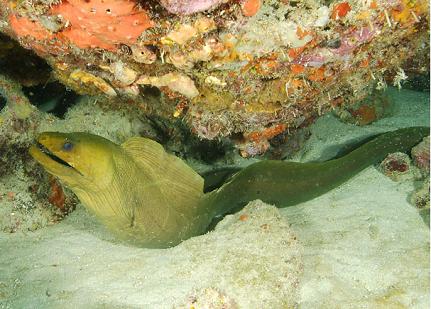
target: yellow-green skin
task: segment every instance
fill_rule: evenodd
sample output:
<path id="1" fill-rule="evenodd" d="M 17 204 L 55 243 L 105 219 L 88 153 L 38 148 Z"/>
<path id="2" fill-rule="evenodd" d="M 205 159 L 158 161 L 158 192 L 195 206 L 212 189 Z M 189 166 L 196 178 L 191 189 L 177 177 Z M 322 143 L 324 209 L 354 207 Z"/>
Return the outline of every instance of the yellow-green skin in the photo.
<path id="1" fill-rule="evenodd" d="M 120 146 L 102 137 L 85 133 L 65 133 L 47 132 L 38 136 L 38 142 L 49 150 L 52 154 L 68 163 L 70 166 L 58 163 L 35 146 L 30 147 L 30 153 L 50 173 L 56 176 L 75 193 L 86 208 L 91 212 L 118 237 L 139 246 L 154 248 L 161 248 L 173 246 L 186 239 L 203 232 L 208 225 L 212 215 L 203 212 L 200 206 L 203 196 L 203 179 L 178 158 L 165 152 L 161 145 L 151 140 L 143 138 L 132 138 Z M 67 150 L 63 147 L 65 143 L 73 144 L 72 148 Z"/>
<path id="2" fill-rule="evenodd" d="M 67 186 L 73 190 L 83 204 L 101 220 L 115 235 L 136 245 L 151 248 L 164 248 L 173 246 L 188 238 L 204 233 L 215 216 L 238 210 L 249 201 L 257 199 L 283 207 L 293 205 L 316 197 L 338 186 L 366 167 L 382 159 L 389 153 L 409 150 L 429 134 L 429 128 L 421 127 L 412 127 L 382 134 L 374 139 L 341 158 L 321 163 L 299 163 L 267 160 L 256 163 L 235 174 L 230 180 L 219 188 L 207 194 L 203 194 L 203 179 L 182 161 L 174 156 L 166 153 L 161 145 L 146 138 L 133 138 L 121 145 L 117 145 L 101 137 L 85 133 L 67 133 L 46 132 L 39 135 L 38 142 L 58 158 L 66 162 L 69 166 L 57 162 L 34 145 L 30 149 L 30 153 L 50 173 L 56 176 Z M 65 146 L 65 142 L 74 145 L 70 150 Z"/>

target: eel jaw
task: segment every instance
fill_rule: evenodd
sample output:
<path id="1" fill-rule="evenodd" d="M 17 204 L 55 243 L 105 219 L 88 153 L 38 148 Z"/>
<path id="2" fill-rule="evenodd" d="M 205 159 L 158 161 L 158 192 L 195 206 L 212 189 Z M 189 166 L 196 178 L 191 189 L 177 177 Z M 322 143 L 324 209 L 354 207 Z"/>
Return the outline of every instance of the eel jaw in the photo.
<path id="1" fill-rule="evenodd" d="M 37 145 L 30 146 L 29 152 L 32 157 L 37 161 L 49 172 L 54 175 L 59 176 L 68 176 L 76 173 L 83 176 L 81 172 L 80 172 L 70 164 L 54 154 L 46 147 L 42 144 L 38 142 Z"/>

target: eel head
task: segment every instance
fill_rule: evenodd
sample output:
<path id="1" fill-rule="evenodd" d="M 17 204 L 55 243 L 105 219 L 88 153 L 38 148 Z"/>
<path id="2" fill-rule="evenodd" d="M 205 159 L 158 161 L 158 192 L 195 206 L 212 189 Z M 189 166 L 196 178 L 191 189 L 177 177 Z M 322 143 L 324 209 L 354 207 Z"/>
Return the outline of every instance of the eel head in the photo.
<path id="1" fill-rule="evenodd" d="M 39 135 L 37 139 L 37 144 L 30 147 L 29 151 L 31 156 L 37 161 L 50 173 L 58 178 L 71 188 L 92 189 L 96 190 L 104 188 L 111 182 L 114 166 L 112 157 L 115 152 L 116 145 L 108 140 L 98 136 L 86 133 L 72 133 L 44 132 Z"/>

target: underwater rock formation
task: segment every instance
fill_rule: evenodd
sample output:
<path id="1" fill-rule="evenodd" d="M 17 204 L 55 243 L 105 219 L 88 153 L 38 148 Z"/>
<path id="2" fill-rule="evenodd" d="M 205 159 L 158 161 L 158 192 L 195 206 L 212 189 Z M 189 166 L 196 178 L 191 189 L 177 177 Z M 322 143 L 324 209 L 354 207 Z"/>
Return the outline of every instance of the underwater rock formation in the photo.
<path id="1" fill-rule="evenodd" d="M 428 136 L 423 139 L 421 143 L 416 146 L 412 148 L 411 154 L 414 165 L 418 168 L 421 173 L 423 179 L 416 184 L 416 189 L 410 197 L 410 201 L 413 205 L 419 209 L 422 216 L 428 227 L 430 223 L 430 137 Z"/>
<path id="2" fill-rule="evenodd" d="M 387 115 L 391 107 L 391 100 L 389 100 L 388 96 L 386 91 L 381 91 L 375 89 L 370 95 L 363 99 L 352 103 L 352 104 L 338 106 L 334 108 L 335 114 L 343 121 L 357 125 L 361 126 L 368 125 L 382 118 Z"/>
<path id="3" fill-rule="evenodd" d="M 405 179 L 415 173 L 411 161 L 410 157 L 406 154 L 401 152 L 396 152 L 390 154 L 381 162 L 379 167 L 382 173 L 394 181 L 400 181 L 401 179 Z"/>
<path id="4" fill-rule="evenodd" d="M 429 175 L 430 169 L 430 137 L 428 136 L 423 139 L 423 141 L 413 148 L 411 152 L 412 158 L 414 163 L 421 171 L 424 175 Z"/>
<path id="5" fill-rule="evenodd" d="M 24 119 L 20 119 L 16 117 L 16 110 L 10 108 L 10 106 L 14 107 L 14 104 L 9 104 L 0 111 L 0 232 L 13 233 L 19 231 L 33 231 L 50 224 L 58 220 L 58 214 L 50 205 L 47 199 L 47 195 L 50 190 L 47 180 L 47 175 L 39 167 L 35 165 L 28 154 L 27 148 L 32 141 L 36 125 L 42 118 L 39 113 L 33 111 L 31 117 Z M 15 94 L 8 94 L 8 100 Z M 19 91 L 19 98 L 22 93 Z"/>
<path id="6" fill-rule="evenodd" d="M 149 86 L 158 87 L 163 94 L 160 109 L 165 117 L 183 117 L 198 137 L 210 139 L 243 135 L 242 151 L 245 156 L 259 154 L 268 148 L 268 140 L 277 133 L 308 125 L 317 117 L 334 108 L 348 106 L 365 98 L 374 89 L 384 89 L 387 82 L 400 87 L 409 73 L 403 65 L 413 57 L 419 59 L 415 66 L 427 71 L 429 6 L 427 1 L 396 0 L 366 1 L 353 0 L 347 1 L 221 1 L 165 0 L 158 2 L 136 2 L 127 0 L 70 0 L 59 3 L 55 1 L 14 1 L 0 0 L 0 31 L 18 40 L 22 46 L 33 50 L 50 64 L 57 79 L 79 93 L 106 95 L 131 104 L 142 105 L 142 95 Z"/>
<path id="7" fill-rule="evenodd" d="M 16 118 L 21 119 L 25 119 L 29 117 L 35 110 L 35 109 L 30 103 L 27 97 L 22 93 L 21 86 L 16 82 L 10 79 L 6 76 L 0 74 L 0 96 L 4 97 L 9 108 Z"/>
<path id="8" fill-rule="evenodd" d="M 421 184 L 413 193 L 410 198 L 410 202 L 416 207 L 421 210 L 428 209 L 428 213 L 429 212 L 430 204 L 430 183 L 429 176 L 428 178 L 424 180 Z"/>

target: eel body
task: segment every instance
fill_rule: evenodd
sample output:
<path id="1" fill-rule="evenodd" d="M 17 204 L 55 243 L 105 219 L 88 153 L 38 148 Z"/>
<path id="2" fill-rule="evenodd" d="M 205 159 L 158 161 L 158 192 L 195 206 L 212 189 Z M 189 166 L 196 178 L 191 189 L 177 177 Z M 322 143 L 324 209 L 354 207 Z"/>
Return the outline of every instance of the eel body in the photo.
<path id="1" fill-rule="evenodd" d="M 50 173 L 56 176 L 75 193 L 87 209 L 94 214 L 118 237 L 139 246 L 151 248 L 164 248 L 173 246 L 188 238 L 204 233 L 214 218 L 238 210 L 251 200 L 260 199 L 280 207 L 287 207 L 316 197 L 338 186 L 368 166 L 382 160 L 388 153 L 408 151 L 430 133 L 428 127 L 412 127 L 385 133 L 340 158 L 324 162 L 312 163 L 301 163 L 269 160 L 256 163 L 238 172 L 219 188 L 204 194 L 204 180 L 180 159 L 165 152 L 161 145 L 149 139 L 137 137 L 130 139 L 121 145 L 117 145 L 101 137 L 85 133 L 68 133 L 44 132 L 38 138 L 38 144 L 30 148 L 30 153 Z"/>

